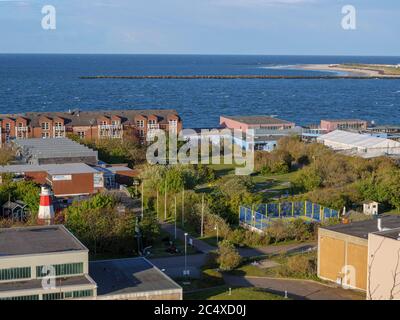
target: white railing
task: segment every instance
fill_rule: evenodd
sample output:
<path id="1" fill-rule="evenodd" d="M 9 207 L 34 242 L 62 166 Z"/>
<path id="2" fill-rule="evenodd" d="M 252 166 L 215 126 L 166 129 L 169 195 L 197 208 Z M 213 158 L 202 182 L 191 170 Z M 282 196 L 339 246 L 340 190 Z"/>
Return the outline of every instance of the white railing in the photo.
<path id="1" fill-rule="evenodd" d="M 18 139 L 24 139 L 28 138 L 29 127 L 25 126 L 20 127 L 18 126 L 16 127 L 15 128 L 15 138 Z"/>
<path id="2" fill-rule="evenodd" d="M 158 124 L 148 124 L 148 129 L 151 130 L 155 130 L 160 129 L 160 125 Z"/>
<path id="3" fill-rule="evenodd" d="M 64 126 L 54 126 L 53 129 L 53 136 L 54 138 L 58 138 L 65 137 L 66 135 L 66 127 Z"/>
<path id="4" fill-rule="evenodd" d="M 100 125 L 98 126 L 99 136 L 100 138 L 104 138 L 119 139 L 123 137 L 123 126 L 121 125 Z"/>

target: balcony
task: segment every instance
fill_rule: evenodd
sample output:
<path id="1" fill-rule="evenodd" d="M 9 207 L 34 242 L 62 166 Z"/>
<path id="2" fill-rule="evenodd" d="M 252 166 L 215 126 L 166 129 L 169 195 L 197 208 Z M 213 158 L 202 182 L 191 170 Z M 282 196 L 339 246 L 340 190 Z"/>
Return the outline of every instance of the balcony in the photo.
<path id="1" fill-rule="evenodd" d="M 105 125 L 103 124 L 98 126 L 99 138 L 106 138 L 119 139 L 123 137 L 123 127 L 121 124 L 117 124 Z"/>
<path id="2" fill-rule="evenodd" d="M 148 124 L 148 129 L 151 130 L 155 130 L 160 129 L 160 125 L 158 124 Z"/>
<path id="3" fill-rule="evenodd" d="M 28 138 L 29 128 L 30 127 L 24 126 L 18 126 L 16 127 L 15 128 L 15 138 L 18 139 L 24 139 Z"/>
<path id="4" fill-rule="evenodd" d="M 53 129 L 53 137 L 56 138 L 61 138 L 66 136 L 66 127 L 64 126 L 54 126 Z"/>

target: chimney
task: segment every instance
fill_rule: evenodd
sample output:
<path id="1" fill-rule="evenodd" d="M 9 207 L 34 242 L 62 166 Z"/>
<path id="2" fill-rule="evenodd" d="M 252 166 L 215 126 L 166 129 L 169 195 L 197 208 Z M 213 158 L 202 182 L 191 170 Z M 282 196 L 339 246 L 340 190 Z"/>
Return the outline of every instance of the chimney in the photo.
<path id="1" fill-rule="evenodd" d="M 40 199 L 40 203 L 38 215 L 38 223 L 42 225 L 49 225 L 54 223 L 54 209 L 51 198 L 52 194 L 49 188 L 45 186 L 42 186 L 41 190 Z"/>
<path id="2" fill-rule="evenodd" d="M 382 224 L 382 220 L 383 219 L 379 218 L 377 220 L 377 227 L 379 231 L 383 231 Z"/>

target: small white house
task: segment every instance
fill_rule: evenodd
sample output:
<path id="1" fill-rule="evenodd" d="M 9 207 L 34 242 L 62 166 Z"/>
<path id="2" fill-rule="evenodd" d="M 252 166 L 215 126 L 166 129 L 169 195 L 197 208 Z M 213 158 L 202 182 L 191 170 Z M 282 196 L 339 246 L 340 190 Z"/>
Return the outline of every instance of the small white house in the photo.
<path id="1" fill-rule="evenodd" d="M 368 201 L 363 204 L 363 210 L 364 214 L 369 215 L 378 215 L 379 213 L 379 203 L 375 201 Z"/>

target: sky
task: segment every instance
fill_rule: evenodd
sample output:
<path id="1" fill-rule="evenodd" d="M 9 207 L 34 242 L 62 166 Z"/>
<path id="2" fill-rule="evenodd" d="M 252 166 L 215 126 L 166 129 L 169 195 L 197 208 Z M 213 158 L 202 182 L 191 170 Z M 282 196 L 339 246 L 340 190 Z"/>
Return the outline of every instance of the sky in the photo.
<path id="1" fill-rule="evenodd" d="M 282 55 L 375 55 L 400 56 L 400 0 L 195 0 L 0 0 L 0 53 L 101 53 L 124 54 L 249 54 Z M 42 7 L 51 4 L 56 10 L 56 29 L 46 30 L 42 28 Z M 344 16 L 341 8 L 346 5 L 352 5 L 356 10 L 356 30 L 344 30 L 341 23 Z"/>

